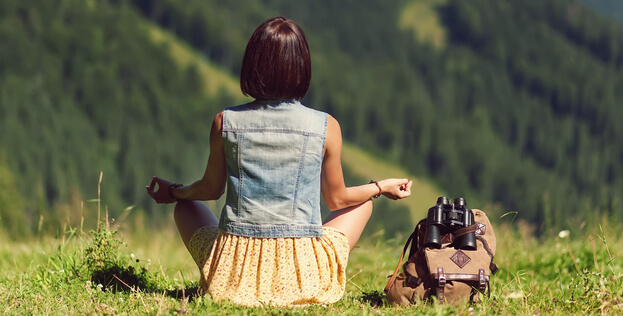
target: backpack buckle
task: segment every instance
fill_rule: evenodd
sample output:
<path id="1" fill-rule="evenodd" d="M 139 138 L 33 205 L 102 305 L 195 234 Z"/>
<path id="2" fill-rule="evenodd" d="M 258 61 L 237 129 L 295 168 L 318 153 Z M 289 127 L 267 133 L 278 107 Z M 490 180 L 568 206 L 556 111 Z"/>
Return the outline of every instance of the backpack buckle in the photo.
<path id="1" fill-rule="evenodd" d="M 487 283 L 485 278 L 484 269 L 479 269 L 479 290 L 483 291 L 486 290 L 486 283 Z"/>
<path id="2" fill-rule="evenodd" d="M 438 280 L 437 297 L 439 301 L 440 302 L 444 302 L 445 297 L 445 293 L 446 277 L 445 275 L 442 267 L 438 267 L 437 271 L 438 273 Z"/>
<path id="3" fill-rule="evenodd" d="M 438 285 L 440 288 L 445 287 L 446 283 L 446 277 L 445 275 L 442 267 L 438 267 Z"/>
<path id="4" fill-rule="evenodd" d="M 410 275 L 406 277 L 406 282 L 411 284 L 415 286 L 416 287 L 420 285 L 423 281 L 421 278 L 415 277 Z"/>

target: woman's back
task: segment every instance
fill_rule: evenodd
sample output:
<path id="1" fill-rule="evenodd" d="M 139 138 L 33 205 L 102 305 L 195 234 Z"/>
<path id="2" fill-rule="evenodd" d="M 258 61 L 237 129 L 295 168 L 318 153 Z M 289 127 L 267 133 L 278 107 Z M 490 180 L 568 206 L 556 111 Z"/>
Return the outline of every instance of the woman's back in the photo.
<path id="1" fill-rule="evenodd" d="M 221 215 L 220 228 L 229 233 L 250 237 L 322 237 L 322 223 L 320 209 L 320 181 L 328 114 L 305 107 L 297 100 L 263 100 L 227 109 L 223 112 L 223 140 L 228 177 L 227 182 L 227 200 Z"/>

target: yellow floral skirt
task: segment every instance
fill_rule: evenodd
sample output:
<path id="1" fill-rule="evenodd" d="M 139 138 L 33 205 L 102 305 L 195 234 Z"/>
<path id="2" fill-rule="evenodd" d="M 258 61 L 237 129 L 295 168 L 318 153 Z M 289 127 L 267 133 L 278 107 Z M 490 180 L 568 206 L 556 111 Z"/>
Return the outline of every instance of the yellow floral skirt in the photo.
<path id="1" fill-rule="evenodd" d="M 286 306 L 331 303 L 338 301 L 344 295 L 346 279 L 345 274 L 349 253 L 348 238 L 341 231 L 328 227 L 323 227 L 323 238 L 255 238 L 232 235 L 219 230 L 217 226 L 205 226 L 195 231 L 190 241 L 190 251 L 202 274 L 201 287 L 204 293 L 209 293 L 214 301 L 228 300 L 243 306 Z"/>

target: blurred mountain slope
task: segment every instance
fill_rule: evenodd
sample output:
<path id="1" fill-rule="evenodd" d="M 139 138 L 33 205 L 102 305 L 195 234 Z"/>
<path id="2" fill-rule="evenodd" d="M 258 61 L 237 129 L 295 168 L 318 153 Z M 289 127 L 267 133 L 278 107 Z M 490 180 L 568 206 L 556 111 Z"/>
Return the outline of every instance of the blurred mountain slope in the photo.
<path id="1" fill-rule="evenodd" d="M 623 213 L 618 195 L 623 189 L 623 151 L 621 118 L 623 46 L 622 25 L 597 14 L 578 1 L 567 0 L 506 2 L 487 0 L 312 1 L 121 0 L 105 1 L 64 0 L 60 2 L 4 0 L 0 4 L 0 164 L 19 194 L 18 202 L 0 205 L 0 212 L 23 212 L 31 228 L 80 219 L 82 200 L 96 197 L 100 170 L 104 175 L 102 189 L 112 216 L 130 204 L 145 210 L 155 222 L 167 209 L 149 202 L 143 190 L 145 183 L 154 173 L 183 183 L 193 182 L 206 166 L 208 129 L 212 117 L 226 106 L 243 102 L 236 81 L 246 41 L 255 27 L 271 16 L 284 15 L 295 19 L 306 31 L 312 52 L 313 80 L 305 104 L 331 113 L 341 122 L 344 138 L 356 148 L 363 149 L 387 165 L 399 166 L 406 174 L 429 180 L 450 196 L 464 196 L 475 205 L 497 205 L 492 214 L 516 210 L 521 218 L 534 223 L 542 230 L 563 226 L 580 227 L 582 222 L 599 220 L 603 214 L 621 220 Z M 368 181 L 374 166 L 348 171 Z"/>

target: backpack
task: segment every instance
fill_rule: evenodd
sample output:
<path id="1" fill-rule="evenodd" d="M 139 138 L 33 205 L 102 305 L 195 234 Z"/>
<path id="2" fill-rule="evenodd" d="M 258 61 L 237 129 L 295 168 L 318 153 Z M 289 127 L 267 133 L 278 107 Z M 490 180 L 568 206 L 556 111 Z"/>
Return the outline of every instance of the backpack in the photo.
<path id="1" fill-rule="evenodd" d="M 388 283 L 384 290 L 388 301 L 393 305 L 399 305 L 406 306 L 424 301 L 431 301 L 433 295 L 440 302 L 447 302 L 453 304 L 466 300 L 473 302 L 479 302 L 479 293 L 489 295 L 490 289 L 490 275 L 497 273 L 497 266 L 493 263 L 496 247 L 496 239 L 493 228 L 486 214 L 482 210 L 473 209 L 473 224 L 459 229 L 453 232 L 442 233 L 440 242 L 442 246 L 438 249 L 425 246 L 427 223 L 431 217 L 429 209 L 429 216 L 419 222 L 405 244 L 399 262 L 392 276 L 388 276 Z M 476 250 L 456 249 L 455 241 L 465 235 L 474 232 Z M 410 245 L 408 260 L 398 274 L 406 252 Z"/>

